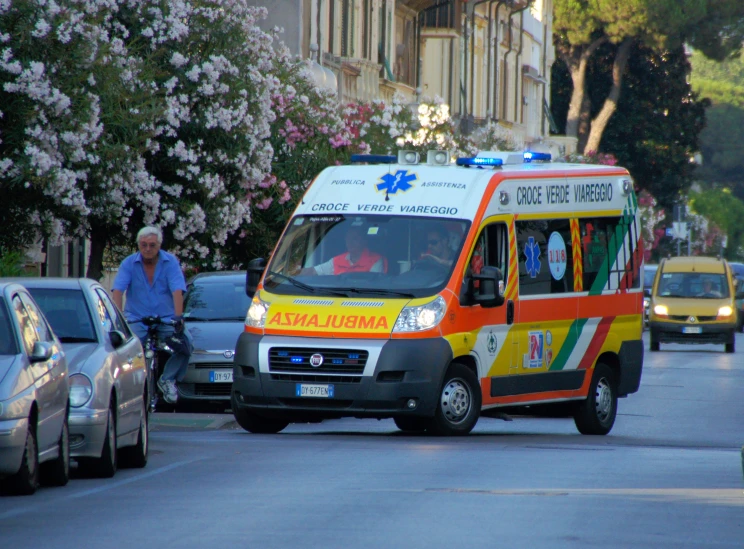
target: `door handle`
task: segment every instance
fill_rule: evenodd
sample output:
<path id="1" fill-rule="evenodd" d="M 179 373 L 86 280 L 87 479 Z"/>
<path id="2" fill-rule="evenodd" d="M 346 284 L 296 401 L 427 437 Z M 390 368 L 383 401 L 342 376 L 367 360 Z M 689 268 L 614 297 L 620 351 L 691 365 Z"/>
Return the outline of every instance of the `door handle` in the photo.
<path id="1" fill-rule="evenodd" d="M 513 300 L 508 300 L 507 302 L 506 317 L 506 321 L 507 325 L 509 325 L 513 324 L 515 312 L 514 311 L 514 304 Z"/>

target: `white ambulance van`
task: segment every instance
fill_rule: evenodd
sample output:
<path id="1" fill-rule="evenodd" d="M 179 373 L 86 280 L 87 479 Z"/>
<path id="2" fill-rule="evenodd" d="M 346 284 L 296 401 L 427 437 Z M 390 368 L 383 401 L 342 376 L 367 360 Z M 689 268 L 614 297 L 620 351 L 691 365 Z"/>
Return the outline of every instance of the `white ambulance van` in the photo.
<path id="1" fill-rule="evenodd" d="M 410 151 L 394 156 L 359 155 L 351 165 L 328 167 L 318 175 L 295 210 L 269 261 L 252 260 L 245 289 L 253 298 L 235 354 L 231 407 L 238 423 L 252 433 L 277 433 L 293 422 L 313 422 L 342 417 L 392 418 L 399 429 L 445 435 L 467 435 L 481 416 L 502 417 L 509 413 L 560 413 L 573 418 L 580 433 L 607 434 L 615 422 L 618 398 L 638 391 L 642 369 L 642 250 L 637 201 L 629 173 L 621 167 L 551 163 L 534 154 L 492 152 L 451 162 L 448 153 L 432 150 L 424 160 Z"/>

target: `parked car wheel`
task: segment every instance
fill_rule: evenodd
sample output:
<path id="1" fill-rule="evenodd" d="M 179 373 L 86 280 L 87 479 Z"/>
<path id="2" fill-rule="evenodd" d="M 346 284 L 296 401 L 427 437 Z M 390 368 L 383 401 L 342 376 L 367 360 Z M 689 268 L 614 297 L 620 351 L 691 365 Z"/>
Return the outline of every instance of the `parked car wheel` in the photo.
<path id="1" fill-rule="evenodd" d="M 106 430 L 102 452 L 100 458 L 81 458 L 79 462 L 82 469 L 92 476 L 102 478 L 110 478 L 114 476 L 116 472 L 118 464 L 116 444 L 117 437 L 115 416 L 114 409 L 115 404 L 112 398 L 108 413 L 108 417 Z"/>
<path id="2" fill-rule="evenodd" d="M 19 471 L 6 480 L 6 489 L 10 494 L 19 495 L 31 495 L 35 493 L 39 486 L 39 470 L 38 455 L 36 433 L 36 425 L 30 418 L 27 433 L 25 447 Z"/>
<path id="3" fill-rule="evenodd" d="M 600 362 L 595 367 L 587 399 L 578 406 L 574 416 L 575 423 L 580 433 L 590 435 L 604 435 L 610 432 L 614 424 L 617 411 L 617 385 L 616 376 L 609 366 Z"/>
<path id="4" fill-rule="evenodd" d="M 277 434 L 289 425 L 288 421 L 272 418 L 267 418 L 254 413 L 245 409 L 241 409 L 233 402 L 233 414 L 238 424 L 245 430 L 252 433 L 261 434 Z"/>
<path id="5" fill-rule="evenodd" d="M 146 392 L 143 398 L 140 426 L 136 445 L 131 447 L 121 449 L 120 461 L 121 467 L 134 468 L 143 468 L 147 465 L 149 449 L 149 421 L 148 410 L 147 395 Z"/>
<path id="6" fill-rule="evenodd" d="M 41 484 L 49 486 L 64 486 L 68 483 L 70 475 L 70 458 L 69 435 L 68 419 L 65 418 L 58 443 L 58 457 L 52 461 L 42 464 L 40 468 L 40 476 Z"/>
<path id="7" fill-rule="evenodd" d="M 434 417 L 427 430 L 432 434 L 446 436 L 466 435 L 472 430 L 479 418 L 481 405 L 481 392 L 477 377 L 470 369 L 460 363 L 452 363 L 449 367 L 442 385 Z"/>
<path id="8" fill-rule="evenodd" d="M 402 431 L 407 432 L 424 432 L 428 427 L 432 419 L 412 416 L 398 416 L 394 418 L 395 425 Z"/>

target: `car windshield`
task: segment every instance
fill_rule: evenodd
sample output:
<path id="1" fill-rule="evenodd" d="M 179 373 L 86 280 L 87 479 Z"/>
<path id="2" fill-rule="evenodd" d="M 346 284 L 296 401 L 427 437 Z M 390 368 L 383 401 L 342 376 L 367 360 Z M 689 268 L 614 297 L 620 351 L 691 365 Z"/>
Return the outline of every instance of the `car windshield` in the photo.
<path id="1" fill-rule="evenodd" d="M 4 298 L 0 297 L 0 355 L 14 355 L 19 353 L 15 338 L 13 336 L 13 332 L 7 307 Z"/>
<path id="2" fill-rule="evenodd" d="M 729 289 L 725 275 L 721 274 L 717 274 L 693 272 L 663 272 L 659 284 L 658 295 L 664 297 L 675 297 L 690 298 L 713 299 L 726 298 L 730 296 Z"/>
<path id="3" fill-rule="evenodd" d="M 658 266 L 656 265 L 644 265 L 644 291 L 650 292 L 653 285 L 654 279 Z"/>
<path id="4" fill-rule="evenodd" d="M 216 276 L 195 280 L 190 286 L 185 297 L 184 310 L 184 317 L 190 321 L 213 321 L 234 320 L 244 321 L 251 300 L 245 293 L 245 277 L 226 279 Z"/>
<path id="5" fill-rule="evenodd" d="M 469 227 L 469 222 L 464 220 L 407 216 L 360 216 L 325 215 L 321 216 L 300 216 L 293 218 L 266 273 L 264 285 L 270 291 L 283 294 L 330 296 L 361 296 L 422 297 L 437 292 L 443 288 L 450 276 Z"/>
<path id="6" fill-rule="evenodd" d="M 94 325 L 82 290 L 43 288 L 28 288 L 34 299 L 38 304 L 61 343 L 92 342 L 96 341 L 96 334 Z"/>

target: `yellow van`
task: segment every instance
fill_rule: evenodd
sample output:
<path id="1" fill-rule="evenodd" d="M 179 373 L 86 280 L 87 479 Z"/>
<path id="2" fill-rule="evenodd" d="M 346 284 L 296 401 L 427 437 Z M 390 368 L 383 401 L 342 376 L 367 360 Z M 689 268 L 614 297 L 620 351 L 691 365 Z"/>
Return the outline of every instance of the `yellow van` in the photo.
<path id="1" fill-rule="evenodd" d="M 675 343 L 724 344 L 726 353 L 735 353 L 736 316 L 734 284 L 731 269 L 725 260 L 707 257 L 677 257 L 664 260 L 658 268 L 653 287 L 649 318 L 650 338 L 650 351 L 659 351 L 661 343 Z"/>

